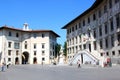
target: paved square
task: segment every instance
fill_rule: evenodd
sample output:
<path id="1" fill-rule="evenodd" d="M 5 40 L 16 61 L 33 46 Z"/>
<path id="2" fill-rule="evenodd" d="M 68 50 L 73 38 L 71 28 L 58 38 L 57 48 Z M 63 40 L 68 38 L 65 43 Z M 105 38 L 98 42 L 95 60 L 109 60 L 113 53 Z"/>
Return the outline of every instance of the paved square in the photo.
<path id="1" fill-rule="evenodd" d="M 83 67 L 78 69 L 77 66 L 60 66 L 46 65 L 40 66 L 42 65 L 18 65 L 16 66 L 10 66 L 10 67 L 8 70 L 7 68 L 5 72 L 0 72 L 0 80 L 120 80 L 120 68 L 119 66 L 115 67 L 108 68 L 94 67 Z"/>

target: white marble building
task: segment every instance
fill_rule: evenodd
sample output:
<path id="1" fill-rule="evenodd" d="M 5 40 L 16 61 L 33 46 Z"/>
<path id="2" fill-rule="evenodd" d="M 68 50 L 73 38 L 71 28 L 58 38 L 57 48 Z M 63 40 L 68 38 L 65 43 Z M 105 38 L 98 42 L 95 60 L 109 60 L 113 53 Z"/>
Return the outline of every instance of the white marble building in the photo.
<path id="1" fill-rule="evenodd" d="M 120 64 L 120 0 L 96 0 L 90 8 L 89 8 L 84 12 L 67 24 L 63 27 L 61 28 L 67 30 L 67 52 L 68 62 L 77 62 L 74 60 L 78 60 L 75 58 L 79 58 L 83 64 L 87 62 L 89 62 L 93 63 L 94 61 L 98 61 L 101 66 L 104 58 L 110 57 L 112 61 L 113 64 Z"/>
<path id="2" fill-rule="evenodd" d="M 28 24 L 26 23 L 25 22 L 23 29 L 17 29 L 12 27 L 4 26 L 0 27 L 0 52 L 1 56 L 0 57 L 1 63 L 3 62 L 13 64 L 39 64 L 43 63 L 46 64 L 50 64 L 55 53 L 55 46 L 57 42 L 57 37 L 59 37 L 60 36 L 51 30 L 32 30 L 28 28 Z"/>

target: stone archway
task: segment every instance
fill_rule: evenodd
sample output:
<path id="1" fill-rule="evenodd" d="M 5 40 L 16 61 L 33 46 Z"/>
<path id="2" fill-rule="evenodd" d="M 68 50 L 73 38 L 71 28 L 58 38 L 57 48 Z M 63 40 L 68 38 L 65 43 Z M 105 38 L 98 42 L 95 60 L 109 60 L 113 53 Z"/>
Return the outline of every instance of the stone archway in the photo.
<path id="1" fill-rule="evenodd" d="M 37 64 L 37 58 L 35 56 L 33 59 L 33 64 Z"/>
<path id="2" fill-rule="evenodd" d="M 23 52 L 22 57 L 22 64 L 28 64 L 29 54 L 28 52 Z"/>
<path id="3" fill-rule="evenodd" d="M 19 64 L 19 58 L 17 56 L 15 59 L 15 64 Z"/>

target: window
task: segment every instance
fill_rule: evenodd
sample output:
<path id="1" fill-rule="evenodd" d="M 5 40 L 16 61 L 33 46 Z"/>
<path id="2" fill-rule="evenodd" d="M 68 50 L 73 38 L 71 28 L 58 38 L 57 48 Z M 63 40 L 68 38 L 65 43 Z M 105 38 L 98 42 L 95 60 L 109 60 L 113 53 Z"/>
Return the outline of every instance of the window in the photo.
<path id="1" fill-rule="evenodd" d="M 99 29 L 99 36 L 102 36 L 102 26 L 100 26 Z"/>
<path id="2" fill-rule="evenodd" d="M 36 51 L 34 51 L 34 56 L 36 56 Z"/>
<path id="3" fill-rule="evenodd" d="M 74 38 L 72 38 L 72 45 L 74 45 Z"/>
<path id="4" fill-rule="evenodd" d="M 71 34 L 71 28 L 69 29 L 70 31 Z"/>
<path id="5" fill-rule="evenodd" d="M 42 61 L 45 61 L 45 58 L 43 56 Z"/>
<path id="6" fill-rule="evenodd" d="M 108 48 L 108 38 L 106 38 L 105 41 L 105 47 Z"/>
<path id="7" fill-rule="evenodd" d="M 85 26 L 85 20 L 83 20 L 83 26 Z"/>
<path id="8" fill-rule="evenodd" d="M 11 48 L 12 44 L 12 42 L 8 42 L 8 47 Z"/>
<path id="9" fill-rule="evenodd" d="M 113 31 L 114 30 L 113 19 L 111 19 L 110 22 L 110 30 Z"/>
<path id="10" fill-rule="evenodd" d="M 42 49 L 44 49 L 45 48 L 45 44 L 43 42 L 42 44 Z"/>
<path id="11" fill-rule="evenodd" d="M 120 50 L 118 50 L 118 55 L 120 55 Z"/>
<path id="12" fill-rule="evenodd" d="M 70 46 L 71 44 L 71 38 L 70 40 Z"/>
<path id="13" fill-rule="evenodd" d="M 88 17 L 88 23 L 90 23 L 90 17 Z"/>
<path id="14" fill-rule="evenodd" d="M 81 28 L 81 23 L 79 23 L 79 28 Z"/>
<path id="15" fill-rule="evenodd" d="M 108 32 L 108 27 L 106 22 L 104 26 L 105 26 L 105 34 L 109 33 Z"/>
<path id="16" fill-rule="evenodd" d="M 78 49 L 78 48 L 76 45 L 76 53 Z"/>
<path id="17" fill-rule="evenodd" d="M 16 56 L 18 56 L 19 55 L 19 51 L 17 50 L 16 52 Z"/>
<path id="18" fill-rule="evenodd" d="M 19 37 L 19 33 L 16 33 L 16 37 Z"/>
<path id="19" fill-rule="evenodd" d="M 115 3 L 118 3 L 119 1 L 120 0 L 115 0 Z"/>
<path id="20" fill-rule="evenodd" d="M 74 54 L 74 47 L 72 47 L 72 50 Z"/>
<path id="21" fill-rule="evenodd" d="M 78 43 L 77 36 L 76 37 L 76 45 Z"/>
<path id="22" fill-rule="evenodd" d="M 81 39 L 81 35 L 79 35 L 79 41 L 81 44 L 82 37 Z"/>
<path id="23" fill-rule="evenodd" d="M 111 46 L 114 47 L 114 35 L 112 35 L 111 38 Z"/>
<path id="24" fill-rule="evenodd" d="M 97 15 L 93 14 L 93 21 L 96 20 L 96 16 Z"/>
<path id="25" fill-rule="evenodd" d="M 8 55 L 11 56 L 11 50 L 8 50 Z"/>
<path id="26" fill-rule="evenodd" d="M 82 46 L 80 44 L 79 46 L 79 50 L 82 50 Z"/>
<path id="27" fill-rule="evenodd" d="M 36 44 L 34 44 L 34 49 L 36 49 Z"/>
<path id="28" fill-rule="evenodd" d="M 77 25 L 76 23 L 75 29 L 77 30 Z"/>
<path id="29" fill-rule="evenodd" d="M 103 48 L 102 39 L 100 41 L 100 49 L 102 49 Z"/>
<path id="30" fill-rule="evenodd" d="M 120 46 L 120 34 L 118 34 L 117 38 L 118 36 L 118 46 Z"/>
<path id="31" fill-rule="evenodd" d="M 27 49 L 27 41 L 25 41 L 25 43 L 24 48 Z"/>
<path id="32" fill-rule="evenodd" d="M 109 0 L 109 8 L 112 8 L 112 0 Z"/>
<path id="33" fill-rule="evenodd" d="M 74 32 L 74 27 L 72 27 L 72 32 Z"/>
<path id="34" fill-rule="evenodd" d="M 97 50 L 97 45 L 95 40 L 93 43 L 94 46 L 94 50 Z"/>
<path id="35" fill-rule="evenodd" d="M 8 58 L 9 63 L 11 60 L 11 58 Z"/>
<path id="36" fill-rule="evenodd" d="M 70 54 L 71 52 L 71 47 L 70 49 Z"/>
<path id="37" fill-rule="evenodd" d="M 34 32 L 33 37 L 36 38 L 37 36 L 36 32 L 35 34 Z"/>
<path id="38" fill-rule="evenodd" d="M 120 26 L 120 14 L 119 14 L 117 15 L 116 16 L 116 25 L 118 29 Z"/>
<path id="39" fill-rule="evenodd" d="M 103 53 L 100 53 L 101 58 L 103 55 Z"/>
<path id="40" fill-rule="evenodd" d="M 67 34 L 69 34 L 69 28 L 67 31 Z"/>
<path id="41" fill-rule="evenodd" d="M 46 37 L 44 36 L 46 35 L 42 34 L 42 38 Z"/>
<path id="42" fill-rule="evenodd" d="M 108 12 L 107 11 L 107 5 L 105 5 L 104 8 L 104 13 Z"/>
<path id="43" fill-rule="evenodd" d="M 106 55 L 109 56 L 109 52 L 106 52 Z"/>
<path id="44" fill-rule="evenodd" d="M 83 44 L 83 48 L 86 49 L 86 44 Z"/>
<path id="45" fill-rule="evenodd" d="M 96 29 L 94 29 L 93 34 L 94 38 L 96 38 Z"/>
<path id="46" fill-rule="evenodd" d="M 46 55 L 45 54 L 45 51 L 42 51 L 42 56 Z"/>
<path id="47" fill-rule="evenodd" d="M 24 48 L 27 49 L 27 44 L 25 44 Z"/>
<path id="48" fill-rule="evenodd" d="M 100 9 L 98 13 L 100 19 L 101 16 L 101 11 Z"/>
<path id="49" fill-rule="evenodd" d="M 89 44 L 89 50 L 91 53 L 91 44 Z"/>
<path id="50" fill-rule="evenodd" d="M 10 32 L 9 31 L 8 36 L 12 36 L 12 33 Z"/>
<path id="51" fill-rule="evenodd" d="M 115 56 L 115 51 L 112 51 L 112 55 Z"/>
<path id="52" fill-rule="evenodd" d="M 19 43 L 14 42 L 16 43 L 14 43 L 14 48 L 17 49 L 19 49 L 19 45 L 20 47 Z"/>
<path id="53" fill-rule="evenodd" d="M 52 43 L 53 45 L 52 44 L 52 49 L 56 48 L 55 47 L 54 43 Z"/>
<path id="54" fill-rule="evenodd" d="M 90 39 L 91 36 L 90 31 L 88 31 L 88 36 Z"/>

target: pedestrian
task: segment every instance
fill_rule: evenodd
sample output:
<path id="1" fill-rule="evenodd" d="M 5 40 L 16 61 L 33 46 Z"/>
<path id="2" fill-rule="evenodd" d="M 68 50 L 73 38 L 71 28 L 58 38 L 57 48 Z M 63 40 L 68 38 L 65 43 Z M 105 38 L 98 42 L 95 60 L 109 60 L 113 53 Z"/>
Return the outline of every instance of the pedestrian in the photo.
<path id="1" fill-rule="evenodd" d="M 10 64 L 8 62 L 7 67 L 8 70 Z"/>
<path id="2" fill-rule="evenodd" d="M 3 73 L 4 69 L 5 63 L 2 63 L 1 67 L 2 65 L 2 70 L 1 70 Z"/>
<path id="3" fill-rule="evenodd" d="M 43 65 L 43 60 L 42 62 L 42 67 Z"/>
<path id="4" fill-rule="evenodd" d="M 82 67 L 81 66 L 80 63 L 81 63 L 79 59 L 78 58 L 77 65 L 78 63 L 78 68 Z"/>

